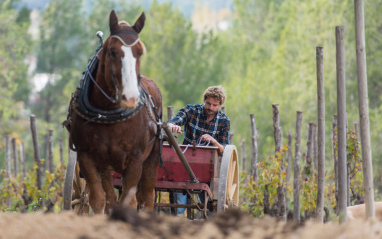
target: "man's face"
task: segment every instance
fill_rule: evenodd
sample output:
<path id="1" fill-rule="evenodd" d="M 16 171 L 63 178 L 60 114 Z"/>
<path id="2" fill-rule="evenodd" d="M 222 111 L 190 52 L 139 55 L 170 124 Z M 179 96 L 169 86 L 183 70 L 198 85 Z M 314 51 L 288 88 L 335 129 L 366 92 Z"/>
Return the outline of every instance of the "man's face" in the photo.
<path id="1" fill-rule="evenodd" d="M 209 116 L 215 115 L 218 111 L 221 106 L 220 102 L 217 100 L 211 97 L 209 97 L 204 101 L 205 105 L 204 110 L 206 115 Z"/>

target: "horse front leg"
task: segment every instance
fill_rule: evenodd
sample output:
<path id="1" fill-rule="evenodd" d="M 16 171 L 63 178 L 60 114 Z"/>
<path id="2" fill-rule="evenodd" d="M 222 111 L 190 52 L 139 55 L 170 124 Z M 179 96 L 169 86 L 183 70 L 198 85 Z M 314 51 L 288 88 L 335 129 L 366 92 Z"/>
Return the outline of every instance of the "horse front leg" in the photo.
<path id="1" fill-rule="evenodd" d="M 100 174 L 101 179 L 102 183 L 103 190 L 105 191 L 106 195 L 106 202 L 105 211 L 108 215 L 110 212 L 110 210 L 114 204 L 115 205 L 117 202 L 117 198 L 116 194 L 114 190 L 114 184 L 113 186 L 112 176 L 110 171 L 105 171 Z"/>
<path id="2" fill-rule="evenodd" d="M 143 209 L 154 210 L 155 192 L 155 186 L 157 179 L 157 175 L 159 160 L 159 141 L 157 141 L 154 146 L 147 159 L 144 161 L 143 166 L 141 179 L 139 183 L 139 186 L 137 194 L 138 208 Z"/>
<path id="3" fill-rule="evenodd" d="M 85 179 L 89 187 L 89 203 L 95 214 L 100 214 L 104 213 L 105 206 L 106 202 L 106 198 L 105 193 L 103 189 L 100 176 L 95 166 L 91 156 L 86 153 L 82 153 L 78 152 L 78 160 L 81 172 Z"/>
<path id="4" fill-rule="evenodd" d="M 142 160 L 141 156 L 139 156 L 134 159 L 130 160 L 130 162 L 128 166 L 123 172 L 122 186 L 123 186 L 122 194 L 120 198 L 120 203 L 124 205 L 129 205 L 131 208 L 136 209 L 137 207 L 136 192 L 138 183 L 141 177 L 142 169 Z"/>

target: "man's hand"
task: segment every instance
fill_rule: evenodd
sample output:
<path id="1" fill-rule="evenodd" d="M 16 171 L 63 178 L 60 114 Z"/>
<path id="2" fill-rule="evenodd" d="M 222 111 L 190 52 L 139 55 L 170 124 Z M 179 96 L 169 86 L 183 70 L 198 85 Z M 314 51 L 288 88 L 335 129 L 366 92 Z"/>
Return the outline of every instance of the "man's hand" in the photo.
<path id="1" fill-rule="evenodd" d="M 181 134 L 182 132 L 181 127 L 176 125 L 172 123 L 168 123 L 168 127 L 170 128 L 172 133 L 177 133 Z"/>
<path id="2" fill-rule="evenodd" d="M 218 147 L 219 151 L 218 152 L 219 156 L 221 156 L 224 150 L 224 146 L 220 144 L 217 140 L 210 135 L 209 134 L 205 134 L 201 136 L 201 139 L 204 141 L 209 142 L 214 146 Z"/>
<path id="3" fill-rule="evenodd" d="M 205 134 L 201 136 L 201 140 L 206 142 L 210 142 L 211 145 L 215 145 L 216 146 L 217 141 L 212 136 L 208 134 Z"/>

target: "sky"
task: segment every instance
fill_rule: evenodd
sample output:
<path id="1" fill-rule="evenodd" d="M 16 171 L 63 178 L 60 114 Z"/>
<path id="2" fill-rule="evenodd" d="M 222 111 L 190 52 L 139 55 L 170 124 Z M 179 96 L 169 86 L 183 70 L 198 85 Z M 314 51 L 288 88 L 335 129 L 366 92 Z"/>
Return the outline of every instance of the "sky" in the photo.
<path id="1" fill-rule="evenodd" d="M 191 16 L 193 9 L 193 7 L 198 0 L 160 0 L 156 0 L 160 3 L 166 2 L 170 2 L 174 5 L 178 7 L 185 15 Z M 211 8 L 216 9 L 227 8 L 232 9 L 233 5 L 233 0 L 199 0 L 199 1 L 203 3 L 208 3 L 208 4 Z M 26 6 L 31 9 L 44 9 L 46 5 L 51 0 L 21 0 L 21 6 Z M 148 8 L 153 0 L 135 0 L 141 3 L 145 8 Z M 85 2 L 89 2 L 89 5 L 92 0 L 85 0 Z"/>

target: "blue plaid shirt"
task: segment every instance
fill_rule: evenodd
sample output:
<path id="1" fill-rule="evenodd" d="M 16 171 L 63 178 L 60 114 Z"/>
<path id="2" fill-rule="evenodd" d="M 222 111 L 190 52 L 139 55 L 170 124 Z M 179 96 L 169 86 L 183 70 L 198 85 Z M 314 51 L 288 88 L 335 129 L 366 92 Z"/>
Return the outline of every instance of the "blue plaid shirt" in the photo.
<path id="1" fill-rule="evenodd" d="M 219 109 L 215 118 L 208 122 L 207 121 L 207 117 L 204 112 L 204 104 L 197 104 L 193 105 L 187 105 L 177 113 L 175 117 L 168 122 L 170 122 L 180 126 L 184 125 L 184 139 L 183 144 L 192 144 L 192 140 L 197 140 L 204 134 L 208 134 L 217 140 L 220 144 L 224 146 L 229 144 L 229 140 L 230 122 L 229 118 L 223 113 Z"/>

